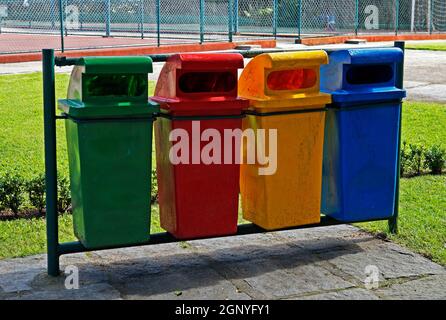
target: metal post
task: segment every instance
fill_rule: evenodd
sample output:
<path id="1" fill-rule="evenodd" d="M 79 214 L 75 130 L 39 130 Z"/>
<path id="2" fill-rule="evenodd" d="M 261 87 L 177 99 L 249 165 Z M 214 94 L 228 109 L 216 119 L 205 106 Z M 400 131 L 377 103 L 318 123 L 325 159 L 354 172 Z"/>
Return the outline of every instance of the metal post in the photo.
<path id="1" fill-rule="evenodd" d="M 355 3 L 355 35 L 358 35 L 359 29 L 359 0 L 356 0 Z"/>
<path id="2" fill-rule="evenodd" d="M 105 35 L 106 37 L 110 37 L 110 33 L 111 15 L 111 0 L 105 0 L 105 4 L 106 8 L 105 13 L 105 18 L 106 30 Z"/>
<path id="3" fill-rule="evenodd" d="M 160 36 L 160 4 L 160 0 L 156 0 L 156 12 L 157 30 L 157 46 L 159 47 L 161 45 Z"/>
<path id="4" fill-rule="evenodd" d="M 278 38 L 277 37 L 277 33 L 278 17 L 278 0 L 274 0 L 273 11 L 273 31 L 274 39 Z"/>
<path id="5" fill-rule="evenodd" d="M 204 33 L 205 15 L 205 0 L 200 0 L 199 3 L 199 14 L 200 32 L 200 43 L 201 45 L 204 41 Z"/>
<path id="6" fill-rule="evenodd" d="M 415 19 L 416 5 L 415 1 L 417 0 L 412 0 L 411 7 L 411 32 L 414 32 L 415 28 Z"/>
<path id="7" fill-rule="evenodd" d="M 236 35 L 239 31 L 239 19 L 238 12 L 239 4 L 239 0 L 234 0 L 233 9 L 233 18 L 234 20 L 233 31 Z"/>
<path id="8" fill-rule="evenodd" d="M 64 4 L 63 6 L 64 8 L 63 13 L 64 21 L 66 21 L 67 20 L 66 9 L 68 5 L 68 0 L 64 0 Z M 68 30 L 66 22 L 64 25 L 64 30 L 66 38 L 68 35 Z"/>
<path id="9" fill-rule="evenodd" d="M 399 20 L 400 4 L 400 0 L 395 0 L 395 35 L 398 35 L 399 29 Z"/>
<path id="10" fill-rule="evenodd" d="M 397 144 L 398 146 L 397 169 L 397 177 L 395 193 L 394 214 L 388 221 L 389 232 L 393 234 L 398 234 L 398 223 L 399 209 L 400 187 L 400 172 L 401 150 L 401 143 L 402 121 L 402 104 L 401 106 L 400 115 L 398 127 L 398 140 Z M 397 67 L 396 73 L 397 77 L 396 86 L 401 89 L 404 87 L 404 56 L 403 60 Z M 400 48 L 404 53 L 405 47 L 405 42 L 401 41 L 397 41 L 394 45 L 395 47 Z"/>
<path id="11" fill-rule="evenodd" d="M 233 12 L 232 7 L 233 3 L 232 0 L 228 0 L 228 41 L 231 42 L 233 41 L 233 33 L 232 29 L 233 23 Z"/>
<path id="12" fill-rule="evenodd" d="M 433 25 L 434 27 L 433 22 L 433 0 L 429 0 L 428 5 L 429 3 L 429 33 L 432 34 L 433 32 Z"/>
<path id="13" fill-rule="evenodd" d="M 58 276 L 60 271 L 59 267 L 58 238 L 58 223 L 57 200 L 57 175 L 56 142 L 56 126 L 55 103 L 55 83 L 54 60 L 54 49 L 43 49 L 42 53 L 43 71 L 43 95 L 44 117 L 45 162 L 46 192 L 46 218 L 47 240 L 47 254 L 48 274 L 52 276 Z"/>
<path id="14" fill-rule="evenodd" d="M 140 0 L 140 17 L 141 33 L 141 39 L 144 39 L 144 0 Z"/>
<path id="15" fill-rule="evenodd" d="M 63 4 L 63 0 L 59 0 L 59 13 L 60 27 L 61 45 L 61 50 L 63 53 L 65 49 L 64 44 L 64 13 Z"/>
<path id="16" fill-rule="evenodd" d="M 301 40 L 301 36 L 302 22 L 302 0 L 298 0 L 298 39 Z"/>
<path id="17" fill-rule="evenodd" d="M 55 7 L 56 5 L 55 0 L 51 0 L 50 6 L 51 18 L 51 23 L 53 29 L 55 27 L 56 13 Z"/>

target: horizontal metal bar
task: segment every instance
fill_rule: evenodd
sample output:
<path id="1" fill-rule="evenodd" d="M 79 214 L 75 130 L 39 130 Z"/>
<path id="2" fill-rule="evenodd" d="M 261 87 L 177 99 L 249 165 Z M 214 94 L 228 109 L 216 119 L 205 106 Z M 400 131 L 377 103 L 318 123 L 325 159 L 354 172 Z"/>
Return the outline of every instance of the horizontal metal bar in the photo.
<path id="1" fill-rule="evenodd" d="M 176 121 L 196 121 L 224 119 L 240 119 L 245 118 L 245 114 L 244 113 L 232 115 L 205 115 L 177 116 L 166 113 L 156 113 L 155 116 L 157 119 L 158 117 Z"/>
<path id="2" fill-rule="evenodd" d="M 360 48 L 369 49 L 375 49 L 387 47 L 394 47 L 392 46 L 384 46 L 374 47 L 370 46 L 364 47 L 353 47 L 349 46 L 333 48 L 311 47 L 301 48 L 279 49 L 273 48 L 253 50 L 235 50 L 213 51 L 208 53 L 239 53 L 245 58 L 252 58 L 258 55 L 265 53 L 293 52 L 302 51 L 306 51 L 323 50 L 329 53 L 337 51 L 344 49 Z M 75 65 L 79 62 L 81 58 L 68 58 L 64 56 L 59 56 L 55 58 L 55 65 L 60 67 L 65 66 Z M 175 54 L 156 54 L 152 55 L 146 55 L 151 58 L 153 62 L 165 62 L 168 58 Z"/>
<path id="3" fill-rule="evenodd" d="M 244 111 L 245 116 L 246 115 L 263 117 L 274 116 L 286 115 L 299 114 L 314 113 L 321 112 L 325 112 L 329 110 L 326 108 L 316 108 L 314 109 L 304 109 L 298 110 L 300 109 L 286 111 L 266 112 L 259 112 L 252 110 L 248 110 Z"/>
<path id="4" fill-rule="evenodd" d="M 163 118 L 176 121 L 201 121 L 223 119 L 242 119 L 248 116 L 256 116 L 263 117 L 296 114 L 301 114 L 321 112 L 325 112 L 330 109 L 325 108 L 319 108 L 315 109 L 308 109 L 285 111 L 271 112 L 261 113 L 251 110 L 244 110 L 241 114 L 229 115 L 201 115 L 181 116 L 177 116 L 166 113 L 162 113 L 156 112 L 149 116 L 139 117 L 118 117 L 96 118 L 89 118 L 83 119 L 74 117 L 63 113 L 62 115 L 56 116 L 56 120 L 62 120 L 66 119 L 71 120 L 77 123 L 98 122 L 130 121 L 144 121 L 148 120 L 155 121 L 159 118 Z"/>
<path id="5" fill-rule="evenodd" d="M 172 243 L 184 241 L 189 241 L 198 240 L 201 238 L 182 239 L 178 239 L 172 236 L 170 233 L 165 232 L 161 233 L 151 234 L 149 240 L 145 242 L 126 245 L 113 246 L 98 248 L 86 248 L 79 242 L 68 242 L 59 244 L 58 251 L 59 256 L 61 255 L 85 252 L 123 248 L 139 246 Z M 205 239 L 214 238 L 221 238 L 254 234 L 275 232 L 282 231 L 287 231 L 318 227 L 322 227 L 347 224 L 352 223 L 357 223 L 388 220 L 388 218 L 382 219 L 359 221 L 349 222 L 339 221 L 327 216 L 321 216 L 321 221 L 318 223 L 298 226 L 277 230 L 267 230 L 253 224 L 244 224 L 238 225 L 237 233 L 214 237 L 205 238 Z"/>
<path id="6" fill-rule="evenodd" d="M 78 118 L 65 114 L 64 114 L 56 119 L 67 119 L 72 121 L 76 123 L 81 123 L 102 122 L 127 122 L 132 121 L 130 122 L 143 121 L 152 121 L 156 120 L 155 113 L 153 113 L 153 114 L 145 116 L 132 116 L 124 117 L 126 116 L 106 117 L 100 117 L 94 118 L 96 117 L 86 118 Z"/>

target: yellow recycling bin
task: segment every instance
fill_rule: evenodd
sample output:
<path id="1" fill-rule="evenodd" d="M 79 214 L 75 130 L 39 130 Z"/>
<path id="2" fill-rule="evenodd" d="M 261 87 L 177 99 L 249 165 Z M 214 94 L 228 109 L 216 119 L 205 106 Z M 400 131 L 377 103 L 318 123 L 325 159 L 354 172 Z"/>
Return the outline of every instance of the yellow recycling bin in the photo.
<path id="1" fill-rule="evenodd" d="M 320 92 L 320 65 L 329 63 L 326 51 L 299 52 L 262 54 L 251 60 L 242 73 L 239 83 L 239 96 L 250 100 L 250 113 L 243 121 L 243 129 L 253 129 L 256 142 L 256 153 L 255 162 L 250 154 L 253 149 L 243 145 L 240 183 L 243 215 L 244 218 L 267 230 L 279 229 L 320 222 L 320 214 L 323 146 L 325 117 L 325 105 L 331 102 L 331 95 Z M 260 151 L 269 157 L 268 163 L 258 157 Z M 276 164 L 272 163 L 275 150 L 277 155 Z M 276 141 L 273 133 L 276 129 Z"/>

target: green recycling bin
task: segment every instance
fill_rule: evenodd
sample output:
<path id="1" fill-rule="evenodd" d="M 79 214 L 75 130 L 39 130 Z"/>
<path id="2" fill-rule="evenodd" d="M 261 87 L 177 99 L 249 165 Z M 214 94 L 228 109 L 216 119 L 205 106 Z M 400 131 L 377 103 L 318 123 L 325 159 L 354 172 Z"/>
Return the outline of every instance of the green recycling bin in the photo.
<path id="1" fill-rule="evenodd" d="M 80 59 L 72 71 L 68 92 L 68 99 L 59 100 L 59 107 L 67 118 L 65 122 L 71 186 L 74 230 L 77 237 L 86 248 L 99 248 L 142 243 L 149 239 L 150 223 L 151 162 L 153 114 L 159 110 L 158 105 L 148 101 L 148 73 L 152 72 L 152 60 L 147 57 L 89 57 Z"/>

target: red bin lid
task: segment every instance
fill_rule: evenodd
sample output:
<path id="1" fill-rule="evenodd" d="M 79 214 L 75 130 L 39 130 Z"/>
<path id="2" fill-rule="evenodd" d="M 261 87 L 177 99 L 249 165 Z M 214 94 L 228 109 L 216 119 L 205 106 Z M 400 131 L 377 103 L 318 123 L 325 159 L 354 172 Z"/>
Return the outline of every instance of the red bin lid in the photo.
<path id="1" fill-rule="evenodd" d="M 160 74 L 155 90 L 155 95 L 152 99 L 160 104 L 160 109 L 173 113 L 215 114 L 240 113 L 242 109 L 247 108 L 249 102 L 245 100 L 241 100 L 237 98 L 238 85 L 238 77 L 237 70 L 244 67 L 244 60 L 242 55 L 237 53 L 193 53 L 189 54 L 176 54 L 170 57 L 166 62 Z"/>
<path id="2" fill-rule="evenodd" d="M 183 69 L 200 71 L 207 70 L 212 70 L 214 71 L 219 70 L 236 69 L 243 68 L 244 64 L 243 55 L 236 53 L 195 53 L 191 54 L 176 54 L 172 56 L 168 59 L 166 63 L 173 64 L 176 69 Z"/>

